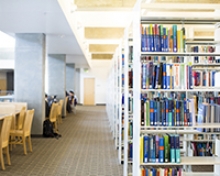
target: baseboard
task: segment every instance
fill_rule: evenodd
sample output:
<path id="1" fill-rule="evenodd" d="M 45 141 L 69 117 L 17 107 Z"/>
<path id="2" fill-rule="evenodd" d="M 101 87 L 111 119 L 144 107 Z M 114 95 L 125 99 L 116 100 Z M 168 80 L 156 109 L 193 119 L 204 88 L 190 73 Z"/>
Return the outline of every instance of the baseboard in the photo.
<path id="1" fill-rule="evenodd" d="M 96 106 L 106 106 L 106 104 L 104 103 L 97 103 Z"/>

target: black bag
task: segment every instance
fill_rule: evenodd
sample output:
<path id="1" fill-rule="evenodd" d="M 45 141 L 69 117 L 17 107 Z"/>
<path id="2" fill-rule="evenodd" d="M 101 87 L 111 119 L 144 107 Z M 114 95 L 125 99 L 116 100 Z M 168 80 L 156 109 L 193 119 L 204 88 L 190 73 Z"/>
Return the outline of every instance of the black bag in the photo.
<path id="1" fill-rule="evenodd" d="M 53 130 L 53 126 L 52 121 L 51 123 L 49 119 L 48 119 L 44 121 L 43 126 L 43 136 L 46 137 L 55 137 L 54 131 Z"/>
<path id="2" fill-rule="evenodd" d="M 44 121 L 43 126 L 43 136 L 46 137 L 52 137 L 53 138 L 54 137 L 58 139 L 60 136 L 61 138 L 61 135 L 57 133 L 55 133 L 53 129 L 53 125 L 51 121 L 48 119 Z"/>

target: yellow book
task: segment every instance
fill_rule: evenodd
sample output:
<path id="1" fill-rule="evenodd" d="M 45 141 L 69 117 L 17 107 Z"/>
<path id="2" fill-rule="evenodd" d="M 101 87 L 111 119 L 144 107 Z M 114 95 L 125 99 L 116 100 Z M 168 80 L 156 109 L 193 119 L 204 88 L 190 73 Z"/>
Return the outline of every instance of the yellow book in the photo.
<path id="1" fill-rule="evenodd" d="M 140 139 L 140 163 L 143 163 L 143 136 L 141 136 Z"/>
<path id="2" fill-rule="evenodd" d="M 181 38 L 181 30 L 177 30 L 177 51 L 180 52 L 181 52 L 181 41 L 182 43 Z"/>

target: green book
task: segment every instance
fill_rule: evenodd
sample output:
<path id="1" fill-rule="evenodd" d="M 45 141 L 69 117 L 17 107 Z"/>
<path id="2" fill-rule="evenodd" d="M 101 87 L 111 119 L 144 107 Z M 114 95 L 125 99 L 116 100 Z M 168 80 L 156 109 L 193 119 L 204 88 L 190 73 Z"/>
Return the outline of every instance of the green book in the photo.
<path id="1" fill-rule="evenodd" d="M 146 126 L 150 126 L 150 112 L 149 101 L 146 101 L 145 105 L 146 111 L 145 110 L 146 113 L 146 117 L 145 115 L 146 119 Z"/>
<path id="2" fill-rule="evenodd" d="M 168 151 L 170 151 L 169 136 L 167 135 L 163 135 L 164 139 L 164 155 L 165 163 L 166 163 L 170 162 L 170 158 L 169 155 L 170 157 L 170 152 Z"/>

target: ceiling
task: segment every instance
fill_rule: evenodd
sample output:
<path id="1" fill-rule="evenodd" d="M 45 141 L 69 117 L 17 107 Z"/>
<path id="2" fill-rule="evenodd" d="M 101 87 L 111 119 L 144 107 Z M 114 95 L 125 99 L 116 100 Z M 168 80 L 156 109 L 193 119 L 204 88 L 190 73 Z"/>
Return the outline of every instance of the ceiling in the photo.
<path id="1" fill-rule="evenodd" d="M 50 54 L 67 54 L 67 63 L 75 63 L 76 67 L 92 67 L 95 63 L 100 62 L 109 61 L 119 44 L 121 44 L 124 33 L 124 29 L 130 25 L 132 18 L 132 9 L 136 1 L 137 0 L 0 0 L 0 30 L 7 33 L 46 33 L 47 51 Z M 194 17 L 199 18 L 204 17 L 212 19 L 219 18 L 220 16 L 220 0 L 143 0 L 141 14 L 147 17 L 165 17 L 188 18 Z M 214 32 L 214 26 L 191 26 L 188 28 L 193 28 L 193 33 L 194 37 L 200 38 L 202 37 L 213 38 Z"/>
<path id="2" fill-rule="evenodd" d="M 46 48 L 48 54 L 67 54 L 68 56 L 67 62 L 71 63 L 75 63 L 79 67 L 88 67 L 88 63 L 76 38 L 66 19 L 62 10 L 59 5 L 59 3 L 55 0 L 0 0 L 0 30 L 6 33 L 46 33 Z"/>

